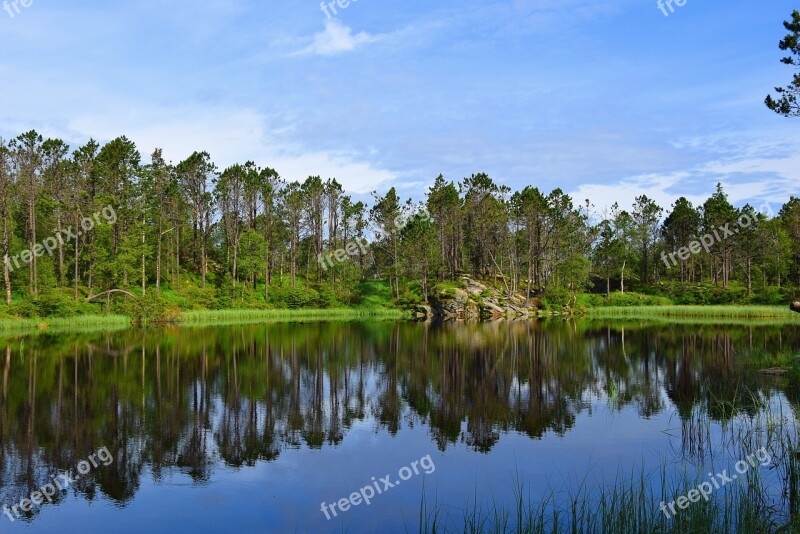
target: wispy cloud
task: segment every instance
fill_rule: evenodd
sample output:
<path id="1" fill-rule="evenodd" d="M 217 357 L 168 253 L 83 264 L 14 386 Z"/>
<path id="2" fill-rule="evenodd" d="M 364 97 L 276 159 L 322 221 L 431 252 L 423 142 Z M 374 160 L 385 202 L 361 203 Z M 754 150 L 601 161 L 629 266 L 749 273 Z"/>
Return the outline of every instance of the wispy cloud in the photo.
<path id="1" fill-rule="evenodd" d="M 637 196 L 645 194 L 668 211 L 678 197 L 684 196 L 697 206 L 701 205 L 713 191 L 714 184 L 721 183 L 731 202 L 735 205 L 751 204 L 762 210 L 768 204 L 774 212 L 789 196 L 799 194 L 797 170 L 800 165 L 800 156 L 796 155 L 800 142 L 800 137 L 775 139 L 758 136 L 756 132 L 741 132 L 737 134 L 713 135 L 695 138 L 672 144 L 680 151 L 694 151 L 705 156 L 704 160 L 686 169 L 665 173 L 647 173 L 629 177 L 614 183 L 597 183 L 580 185 L 571 194 L 575 202 L 590 198 L 601 216 L 615 201 L 624 209 L 629 209 Z"/>
<path id="2" fill-rule="evenodd" d="M 166 159 L 176 163 L 197 150 L 208 150 L 220 168 L 249 160 L 274 168 L 288 181 L 301 181 L 310 176 L 319 175 L 325 178 L 337 178 L 350 194 L 365 195 L 374 189 L 398 182 L 397 174 L 365 159 L 364 155 L 353 151 L 310 148 L 286 138 L 271 124 L 271 120 L 258 111 L 245 108 L 213 108 L 206 106 L 186 106 L 168 109 L 140 102 L 134 113 L 117 115 L 100 111 L 81 115 L 73 120 L 64 129 L 50 128 L 44 133 L 66 139 L 75 147 L 93 137 L 104 143 L 123 133 L 136 143 L 146 162 L 155 147 L 163 148 Z"/>
<path id="3" fill-rule="evenodd" d="M 362 46 L 371 43 L 377 42 L 383 38 L 381 35 L 372 35 L 365 32 L 361 32 L 354 34 L 352 29 L 334 19 L 325 22 L 325 28 L 322 32 L 315 34 L 311 43 L 304 48 L 292 54 L 294 56 L 320 55 L 325 56 L 331 56 L 353 51 Z"/>

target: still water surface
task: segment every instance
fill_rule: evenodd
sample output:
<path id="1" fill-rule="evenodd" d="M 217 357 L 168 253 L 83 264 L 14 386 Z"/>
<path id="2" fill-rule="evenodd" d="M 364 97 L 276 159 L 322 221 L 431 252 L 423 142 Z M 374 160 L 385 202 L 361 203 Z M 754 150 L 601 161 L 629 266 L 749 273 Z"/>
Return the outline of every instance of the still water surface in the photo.
<path id="1" fill-rule="evenodd" d="M 800 397 L 789 380 L 761 378 L 737 365 L 737 354 L 754 349 L 773 351 L 800 348 L 800 337 L 795 326 L 681 325 L 579 322 L 508 322 L 431 324 L 377 322 L 309 323 L 153 329 L 79 334 L 46 334 L 0 338 L 1 399 L 0 404 L 0 505 L 12 506 L 103 447 L 114 457 L 108 465 L 100 462 L 65 491 L 14 521 L 0 515 L 0 532 L 417 532 L 422 497 L 457 524 L 470 507 L 497 504 L 513 508 L 515 491 L 522 487 L 526 496 L 554 495 L 585 480 L 610 481 L 638 465 L 644 469 L 679 468 L 721 430 L 720 399 L 747 412 L 735 398 L 746 385 L 793 415 Z M 328 520 L 320 505 L 345 498 L 387 475 L 392 486 L 376 497 Z M 694 424 L 699 412 L 712 423 L 703 431 Z"/>

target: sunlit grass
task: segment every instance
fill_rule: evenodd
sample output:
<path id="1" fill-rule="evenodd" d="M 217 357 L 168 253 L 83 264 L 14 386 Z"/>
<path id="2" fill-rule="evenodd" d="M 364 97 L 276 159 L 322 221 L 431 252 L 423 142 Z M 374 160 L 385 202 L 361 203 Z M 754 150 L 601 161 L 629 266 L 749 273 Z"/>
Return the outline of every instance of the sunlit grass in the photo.
<path id="1" fill-rule="evenodd" d="M 219 310 L 201 310 L 181 312 L 177 325 L 196 326 L 207 326 L 258 323 L 263 322 L 361 320 L 371 319 L 398 320 L 407 318 L 408 314 L 398 309 L 372 308 L 334 308 L 330 309 L 307 309 L 243 310 L 239 309 Z M 114 328 L 126 328 L 131 326 L 131 317 L 119 315 L 85 315 L 67 318 L 0 318 L 0 333 L 70 332 Z"/>
<path id="2" fill-rule="evenodd" d="M 0 318 L 0 333 L 30 332 L 43 331 L 55 331 L 60 332 L 112 327 L 117 328 L 129 327 L 131 323 L 131 318 L 120 315 L 85 315 L 76 317 L 62 318 Z"/>
<path id="3" fill-rule="evenodd" d="M 594 319 L 629 317 L 630 318 L 665 317 L 728 318 L 765 319 L 782 319 L 800 322 L 800 315 L 789 310 L 788 306 L 746 305 L 670 305 L 666 306 L 599 307 L 587 309 L 587 316 Z"/>
<path id="4" fill-rule="evenodd" d="M 330 309 L 303 309 L 289 310 L 285 309 L 265 310 L 202 310 L 182 312 L 178 324 L 189 325 L 212 325 L 286 321 L 336 320 L 377 319 L 402 319 L 408 317 L 405 312 L 395 309 L 371 308 L 334 308 Z"/>

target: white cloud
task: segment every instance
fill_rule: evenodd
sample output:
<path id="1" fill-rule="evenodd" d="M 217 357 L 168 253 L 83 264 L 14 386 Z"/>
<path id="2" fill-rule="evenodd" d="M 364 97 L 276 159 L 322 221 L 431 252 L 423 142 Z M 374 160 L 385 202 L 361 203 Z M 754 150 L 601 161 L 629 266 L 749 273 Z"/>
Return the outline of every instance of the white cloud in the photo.
<path id="1" fill-rule="evenodd" d="M 583 184 L 570 193 L 576 203 L 588 198 L 594 203 L 601 216 L 615 201 L 624 209 L 630 209 L 636 197 L 644 194 L 653 199 L 668 212 L 677 198 L 683 195 L 696 206 L 702 204 L 714 191 L 717 183 L 721 183 L 731 203 L 738 205 L 749 203 L 761 210 L 767 203 L 774 212 L 793 195 L 800 196 L 800 179 L 798 179 L 800 138 L 775 140 L 749 132 L 743 132 L 738 135 L 700 137 L 672 144 L 677 150 L 694 151 L 706 154 L 707 160 L 684 170 L 657 174 L 643 174 L 626 178 L 612 184 Z"/>
<path id="2" fill-rule="evenodd" d="M 690 177 L 690 173 L 684 172 L 665 175 L 651 174 L 630 177 L 613 184 L 583 184 L 570 194 L 575 204 L 582 204 L 585 199 L 589 199 L 595 206 L 598 215 L 603 217 L 614 203 L 618 203 L 621 209 L 630 210 L 637 196 L 645 195 L 667 210 L 678 197 L 669 190 L 684 180 Z M 686 197 L 695 204 L 704 200 L 701 196 L 687 194 Z"/>
<path id="3" fill-rule="evenodd" d="M 135 142 L 145 163 L 155 147 L 163 148 L 165 159 L 176 163 L 188 157 L 192 152 L 205 150 L 210 153 L 213 161 L 221 168 L 251 160 L 262 166 L 273 167 L 286 181 L 301 181 L 310 176 L 320 175 L 323 179 L 336 178 L 350 194 L 364 194 L 398 180 L 398 176 L 393 172 L 379 168 L 362 159 L 358 154 L 308 149 L 276 137 L 266 118 L 258 112 L 246 109 L 213 108 L 195 108 L 173 109 L 140 108 L 121 115 L 105 114 L 84 115 L 69 122 L 68 131 L 51 133 L 57 136 L 82 142 L 92 137 L 104 142 L 123 134 Z"/>
<path id="4" fill-rule="evenodd" d="M 371 35 L 365 32 L 354 34 L 352 29 L 346 26 L 334 19 L 325 22 L 325 29 L 321 32 L 314 35 L 313 40 L 308 46 L 291 55 L 297 56 L 310 55 L 317 55 L 330 56 L 352 51 L 363 45 L 375 42 L 381 40 L 382 36 L 378 35 Z"/>

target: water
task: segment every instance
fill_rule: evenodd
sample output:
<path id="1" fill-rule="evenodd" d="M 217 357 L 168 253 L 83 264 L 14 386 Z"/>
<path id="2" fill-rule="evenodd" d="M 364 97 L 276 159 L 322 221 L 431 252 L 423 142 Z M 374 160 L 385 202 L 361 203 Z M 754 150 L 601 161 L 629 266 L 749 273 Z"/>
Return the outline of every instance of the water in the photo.
<path id="1" fill-rule="evenodd" d="M 579 322 L 504 322 L 431 325 L 372 321 L 365 323 L 311 323 L 156 329 L 1 338 L 2 400 L 0 404 L 0 504 L 11 507 L 52 481 L 52 475 L 80 467 L 86 474 L 30 512 L 0 516 L 2 532 L 417 532 L 422 498 L 457 525 L 468 509 L 495 504 L 513 509 L 515 492 L 522 488 L 526 498 L 554 495 L 582 485 L 609 482 L 635 468 L 680 470 L 706 451 L 732 419 L 715 407 L 729 405 L 744 417 L 755 409 L 740 397 L 745 386 L 793 415 L 799 394 L 787 379 L 762 378 L 736 364 L 737 353 L 753 349 L 772 351 L 799 349 L 800 337 L 793 326 L 618 324 Z M 351 496 L 359 492 L 347 511 L 321 507 Z M 740 458 L 716 458 L 723 466 Z M 711 422 L 697 425 L 698 413 Z"/>

